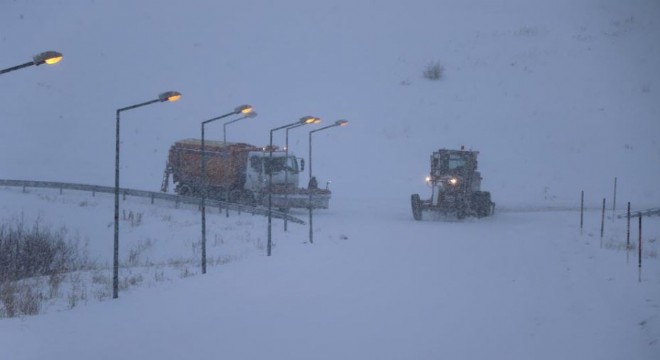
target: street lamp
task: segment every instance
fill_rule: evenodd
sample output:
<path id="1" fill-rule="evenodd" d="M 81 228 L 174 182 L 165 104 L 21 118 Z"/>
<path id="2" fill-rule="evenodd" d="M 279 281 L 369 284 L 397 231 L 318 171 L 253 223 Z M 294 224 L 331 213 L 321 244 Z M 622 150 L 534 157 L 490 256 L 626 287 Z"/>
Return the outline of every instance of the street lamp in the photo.
<path id="1" fill-rule="evenodd" d="M 0 70 L 0 74 L 1 74 L 31 66 L 38 66 L 44 63 L 50 65 L 58 63 L 63 57 L 61 53 L 54 51 L 47 51 L 33 56 L 33 61 L 27 62 L 23 64 L 12 67 L 5 69 Z"/>
<path id="2" fill-rule="evenodd" d="M 288 152 L 289 148 L 288 137 L 289 130 L 305 125 L 307 123 L 297 123 L 297 124 L 286 128 L 285 145 L 285 159 L 288 159 Z M 288 171 L 289 173 L 288 167 L 285 166 L 285 184 L 288 184 Z M 288 219 L 289 218 L 285 217 L 284 222 L 284 231 L 288 231 Z M 288 192 L 285 192 L 285 202 L 287 211 L 288 213 Z M 321 119 L 315 118 L 310 124 L 317 124 L 321 122 Z M 284 160 L 287 161 L 289 160 Z"/>
<path id="3" fill-rule="evenodd" d="M 116 112 L 116 130 L 115 163 L 115 183 L 114 196 L 115 200 L 114 207 L 114 249 L 113 272 L 113 298 L 118 298 L 118 273 L 119 263 L 118 259 L 119 255 L 118 249 L 119 245 L 119 183 L 120 139 L 120 112 L 156 103 L 168 101 L 173 102 L 179 100 L 181 96 L 180 92 L 173 91 L 169 91 L 159 95 L 157 99 L 134 105 L 118 109 Z"/>
<path id="4" fill-rule="evenodd" d="M 253 118 L 257 116 L 258 114 L 250 108 L 249 107 L 250 111 L 246 113 L 243 111 L 244 116 L 237 118 L 237 119 L 226 122 L 223 125 L 223 142 L 226 146 L 227 141 L 226 138 L 226 129 L 227 125 L 231 124 L 246 118 Z M 226 211 L 226 216 L 228 219 L 229 215 L 229 209 L 227 206 Z M 227 189 L 226 198 L 228 201 L 229 197 L 229 189 Z M 246 106 L 248 105 L 243 105 Z"/>
<path id="5" fill-rule="evenodd" d="M 348 124 L 348 121 L 344 120 L 339 120 L 335 122 L 335 123 L 309 132 L 309 162 L 308 166 L 309 170 L 309 176 L 310 184 L 313 177 L 312 172 L 312 134 L 316 132 L 328 129 L 333 127 L 340 126 L 344 126 Z M 309 201 L 309 240 L 310 244 L 313 244 L 313 215 L 312 194 L 312 190 L 308 185 Z"/>
<path id="6" fill-rule="evenodd" d="M 243 114 L 245 118 L 254 111 L 251 105 L 242 105 L 237 107 L 232 112 L 201 122 L 201 166 L 203 183 L 202 198 L 201 211 L 202 221 L 201 219 L 202 227 L 202 274 L 206 274 L 206 226 L 205 203 L 206 198 L 208 195 L 208 190 L 206 166 L 205 151 L 205 125 L 211 122 L 225 118 L 232 115 Z"/>
<path id="7" fill-rule="evenodd" d="M 311 116 L 306 116 L 301 118 L 297 121 L 286 125 L 275 128 L 270 130 L 269 160 L 269 166 L 266 167 L 268 170 L 269 175 L 268 180 L 268 224 L 267 239 L 267 256 L 271 256 L 272 240 L 272 166 L 273 144 L 273 132 L 290 127 L 297 125 L 307 125 L 321 120 Z"/>

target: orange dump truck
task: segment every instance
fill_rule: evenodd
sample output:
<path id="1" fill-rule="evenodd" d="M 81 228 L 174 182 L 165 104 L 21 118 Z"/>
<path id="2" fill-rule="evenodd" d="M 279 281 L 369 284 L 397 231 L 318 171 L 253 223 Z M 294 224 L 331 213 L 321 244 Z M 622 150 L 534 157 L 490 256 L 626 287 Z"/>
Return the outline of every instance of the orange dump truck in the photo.
<path id="1" fill-rule="evenodd" d="M 204 166 L 202 166 L 202 142 L 196 138 L 177 141 L 170 149 L 162 186 L 162 191 L 167 192 L 170 174 L 175 187 L 174 191 L 180 195 L 201 196 L 206 187 L 208 197 L 226 201 L 254 205 L 268 205 L 269 183 L 270 177 L 272 206 L 283 209 L 294 208 L 307 208 L 311 205 L 315 208 L 328 208 L 331 193 L 328 189 L 304 188 L 299 187 L 299 175 L 304 169 L 304 160 L 296 158 L 293 154 L 273 148 L 272 154 L 268 149 L 248 144 L 204 140 Z M 202 175 L 206 172 L 206 178 Z"/>

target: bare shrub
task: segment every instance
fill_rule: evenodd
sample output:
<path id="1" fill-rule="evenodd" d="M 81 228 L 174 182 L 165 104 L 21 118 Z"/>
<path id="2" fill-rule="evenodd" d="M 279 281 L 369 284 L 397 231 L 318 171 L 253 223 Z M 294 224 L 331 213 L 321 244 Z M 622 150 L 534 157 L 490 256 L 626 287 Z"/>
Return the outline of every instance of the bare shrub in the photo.
<path id="1" fill-rule="evenodd" d="M 19 298 L 18 305 L 20 313 L 26 315 L 34 315 L 38 314 L 41 306 L 42 298 L 41 294 L 37 291 L 33 290 L 33 286 L 26 284 L 21 288 Z"/>
<path id="2" fill-rule="evenodd" d="M 60 273 L 53 273 L 48 277 L 49 293 L 49 298 L 53 298 L 58 296 L 60 287 L 65 277 L 64 274 Z"/>
<path id="3" fill-rule="evenodd" d="M 142 274 L 138 273 L 139 274 L 130 274 L 122 276 L 119 282 L 119 289 L 122 290 L 127 290 L 129 287 L 138 285 L 142 283 L 144 279 Z"/>
<path id="4" fill-rule="evenodd" d="M 14 281 L 32 277 L 56 274 L 75 270 L 81 268 L 86 262 L 78 253 L 78 247 L 76 242 L 66 240 L 67 230 L 64 226 L 56 231 L 42 225 L 38 218 L 32 227 L 28 228 L 22 220 L 11 223 L 0 224 L 0 281 Z"/>
<path id="5" fill-rule="evenodd" d="M 0 300 L 4 308 L 4 315 L 7 317 L 13 317 L 17 315 L 16 292 L 17 292 L 15 282 L 5 281 L 0 284 Z"/>
<path id="6" fill-rule="evenodd" d="M 426 65 L 426 66 L 423 72 L 423 77 L 430 80 L 438 80 L 442 77 L 444 72 L 444 68 L 438 61 L 434 61 Z"/>
<path id="7" fill-rule="evenodd" d="M 106 285 L 111 284 L 111 277 L 105 274 L 101 271 L 95 271 L 92 275 L 92 283 Z"/>
<path id="8" fill-rule="evenodd" d="M 108 287 L 104 287 L 102 288 L 97 288 L 94 295 L 97 300 L 102 301 L 106 299 L 110 298 L 110 291 Z"/>
<path id="9" fill-rule="evenodd" d="M 83 281 L 79 272 L 76 272 L 70 276 L 71 289 L 67 297 L 69 304 L 69 308 L 71 309 L 78 305 L 79 302 L 87 300 L 87 284 Z"/>
<path id="10" fill-rule="evenodd" d="M 192 273 L 186 265 L 180 272 L 180 278 L 185 278 L 193 276 L 194 275 L 193 271 Z"/>
<path id="11" fill-rule="evenodd" d="M 153 243 L 151 239 L 147 238 L 149 239 L 139 241 L 134 247 L 130 249 L 128 254 L 127 265 L 130 267 L 140 266 L 140 260 L 142 253 L 152 247 Z"/>
<path id="12" fill-rule="evenodd" d="M 5 281 L 0 286 L 0 300 L 3 306 L 4 313 L 3 315 L 7 317 L 14 317 L 20 315 L 35 315 L 39 313 L 43 299 L 42 294 L 37 289 L 38 285 L 22 282 L 15 282 Z"/>

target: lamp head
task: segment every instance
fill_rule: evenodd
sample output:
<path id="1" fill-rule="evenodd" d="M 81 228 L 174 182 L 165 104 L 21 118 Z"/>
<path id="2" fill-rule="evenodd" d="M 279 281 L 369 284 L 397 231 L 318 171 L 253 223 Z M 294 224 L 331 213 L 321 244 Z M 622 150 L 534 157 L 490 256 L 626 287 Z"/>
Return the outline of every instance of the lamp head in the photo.
<path id="1" fill-rule="evenodd" d="M 252 112 L 253 111 L 253 107 L 250 105 L 242 105 L 235 108 L 235 113 L 237 114 L 242 113 L 240 114 L 246 115 Z"/>
<path id="2" fill-rule="evenodd" d="M 174 102 L 180 99 L 182 95 L 178 92 L 174 91 L 167 91 L 169 92 L 161 93 L 159 96 L 159 100 L 162 102 L 168 101 L 170 102 Z"/>
<path id="3" fill-rule="evenodd" d="M 312 116 L 305 116 L 300 119 L 300 123 L 303 124 L 310 124 L 314 123 L 315 124 L 320 122 L 321 120 L 320 118 L 316 118 Z"/>
<path id="4" fill-rule="evenodd" d="M 348 124 L 348 121 L 346 120 L 339 120 L 335 122 L 335 125 L 338 126 L 344 126 Z"/>
<path id="5" fill-rule="evenodd" d="M 242 117 L 247 118 L 253 118 L 258 116 L 257 112 L 253 111 L 251 111 L 247 113 Z"/>
<path id="6" fill-rule="evenodd" d="M 63 57 L 64 56 L 60 53 L 55 51 L 47 51 L 33 56 L 33 61 L 34 65 L 40 65 L 45 63 L 50 65 L 58 63 Z"/>

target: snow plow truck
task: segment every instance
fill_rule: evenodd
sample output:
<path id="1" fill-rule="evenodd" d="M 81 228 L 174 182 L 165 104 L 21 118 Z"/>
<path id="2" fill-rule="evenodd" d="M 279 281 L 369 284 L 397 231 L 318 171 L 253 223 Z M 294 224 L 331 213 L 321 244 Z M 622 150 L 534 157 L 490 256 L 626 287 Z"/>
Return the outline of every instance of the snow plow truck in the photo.
<path id="1" fill-rule="evenodd" d="M 493 215 L 495 204 L 491 200 L 491 196 L 489 192 L 481 190 L 481 175 L 477 168 L 477 159 L 478 151 L 469 151 L 462 148 L 459 150 L 440 149 L 431 155 L 431 173 L 426 179 L 432 190 L 431 198 L 427 200 L 421 200 L 420 195 L 416 194 L 411 195 L 412 212 L 414 220 L 422 220 L 424 212 L 430 212 L 447 216 L 455 216 L 460 219 L 470 216 L 483 217 Z"/>
<path id="2" fill-rule="evenodd" d="M 269 178 L 272 173 L 271 188 L 272 192 L 271 196 L 272 206 L 280 209 L 299 208 L 309 208 L 311 194 L 311 207 L 316 208 L 328 208 L 331 192 L 327 189 L 320 189 L 315 186 L 299 188 L 299 175 L 304 169 L 304 160 L 296 158 L 293 154 L 274 148 L 272 152 L 268 149 L 244 143 L 235 143 L 204 140 L 204 152 L 206 179 L 204 179 L 202 168 L 202 145 L 199 139 L 186 139 L 177 142 L 170 148 L 161 190 L 167 192 L 170 174 L 177 194 L 187 196 L 202 196 L 206 182 L 207 196 L 218 200 L 255 206 L 259 205 L 268 206 Z"/>

